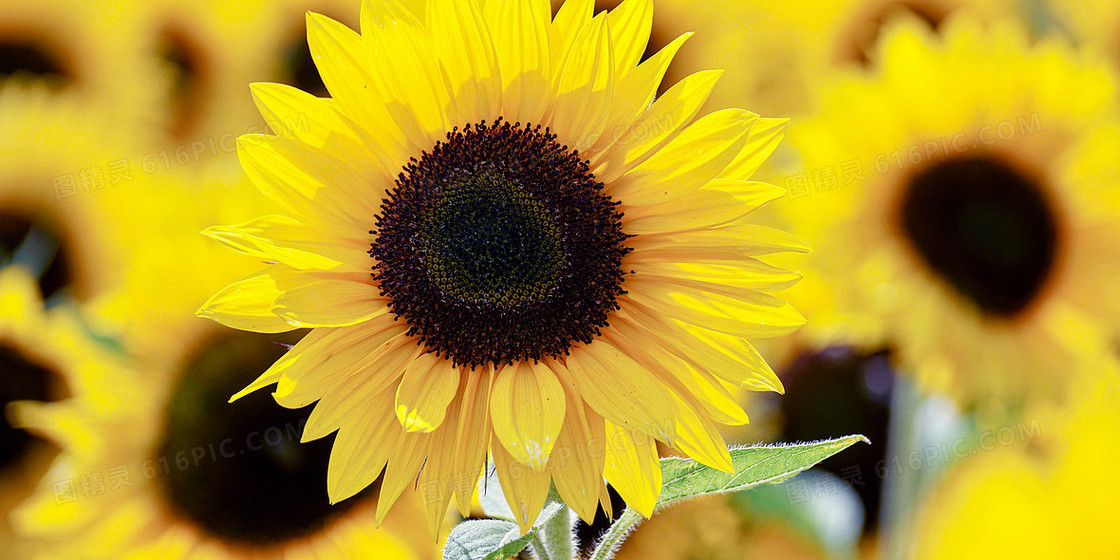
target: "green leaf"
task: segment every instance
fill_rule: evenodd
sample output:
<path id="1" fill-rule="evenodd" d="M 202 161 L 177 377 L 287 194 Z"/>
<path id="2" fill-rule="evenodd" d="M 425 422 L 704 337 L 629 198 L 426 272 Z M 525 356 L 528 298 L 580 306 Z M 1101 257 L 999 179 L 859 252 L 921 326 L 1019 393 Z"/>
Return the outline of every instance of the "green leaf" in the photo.
<path id="1" fill-rule="evenodd" d="M 661 463 L 663 484 L 658 507 L 679 501 L 708 495 L 741 491 L 761 484 L 781 482 L 850 446 L 860 441 L 870 443 L 863 435 L 854 435 L 830 440 L 799 444 L 773 444 L 731 449 L 730 453 L 735 473 L 726 473 L 690 460 L 675 458 L 662 458 Z"/>
<path id="2" fill-rule="evenodd" d="M 448 537 L 443 550 L 443 560 L 482 560 L 489 552 L 499 549 L 504 545 L 519 538 L 519 530 L 517 525 L 509 521 L 485 519 L 487 520 L 468 520 L 461 523 L 454 528 Z"/>
<path id="3" fill-rule="evenodd" d="M 550 502 L 545 507 L 534 524 L 526 534 L 505 543 L 486 553 L 483 560 L 504 560 L 520 553 L 535 539 L 539 539 L 539 534 L 543 525 L 551 521 L 554 516 L 567 510 L 560 502 Z M 477 553 L 472 551 L 472 555 Z"/>

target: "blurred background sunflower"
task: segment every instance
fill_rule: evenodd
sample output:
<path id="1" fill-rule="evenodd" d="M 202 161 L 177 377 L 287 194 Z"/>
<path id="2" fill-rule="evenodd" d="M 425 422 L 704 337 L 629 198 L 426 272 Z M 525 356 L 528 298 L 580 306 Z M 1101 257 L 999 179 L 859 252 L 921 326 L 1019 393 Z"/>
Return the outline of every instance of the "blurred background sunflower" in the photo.
<path id="1" fill-rule="evenodd" d="M 1108 0 L 789 0 L 782 2 L 653 0 L 652 33 L 642 61 L 669 45 L 676 52 L 659 93 L 700 70 L 725 70 L 700 113 L 742 106 L 765 117 L 792 118 L 788 136 L 755 177 L 779 185 L 782 200 L 756 214 L 767 225 L 792 229 L 815 250 L 807 257 L 763 256 L 759 265 L 800 271 L 801 282 L 779 294 L 810 319 L 798 334 L 758 346 L 784 395 L 768 395 L 720 385 L 751 414 L 751 423 L 719 430 L 728 443 L 806 440 L 864 432 L 873 442 L 783 483 L 670 508 L 639 527 L 618 553 L 621 559 L 1115 557 L 1110 512 L 1118 485 L 1108 482 L 1118 421 L 1116 352 L 1120 349 L 1120 6 Z M 250 95 L 250 82 L 278 82 L 328 98 L 306 40 L 307 10 L 358 29 L 360 0 L 121 1 L 0 2 L 0 398 L 0 558 L 247 557 L 338 557 L 435 558 L 438 548 L 412 495 L 375 531 L 376 486 L 334 506 L 326 505 L 326 441 L 298 443 L 309 409 L 283 409 L 265 394 L 224 402 L 303 336 L 237 334 L 192 315 L 212 294 L 261 267 L 215 242 L 238 243 L 236 225 L 278 211 L 243 175 L 235 155 L 238 136 L 270 130 Z M 612 488 L 591 523 L 577 523 L 584 543 L 593 541 L 624 503 Z M 600 0 L 594 11 L 617 8 L 619 0 Z M 422 19 L 424 0 L 406 2 Z M 442 533 L 460 519 L 448 511 Z M 283 126 L 311 126 L 297 117 Z"/>

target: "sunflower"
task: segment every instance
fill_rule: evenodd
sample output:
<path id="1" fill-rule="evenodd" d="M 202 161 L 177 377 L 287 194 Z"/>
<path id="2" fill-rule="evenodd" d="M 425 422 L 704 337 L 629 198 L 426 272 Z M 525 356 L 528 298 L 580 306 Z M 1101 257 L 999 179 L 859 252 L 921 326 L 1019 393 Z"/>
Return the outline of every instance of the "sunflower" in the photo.
<path id="1" fill-rule="evenodd" d="M 165 90 L 167 105 L 164 142 L 189 146 L 199 141 L 208 146 L 213 143 L 223 147 L 245 132 L 261 132 L 264 126 L 245 91 L 248 82 L 267 80 L 290 83 L 322 96 L 326 94 L 308 54 L 302 30 L 305 12 L 310 9 L 341 15 L 352 12 L 356 2 L 345 0 L 283 0 L 276 2 L 253 0 L 182 2 L 171 0 L 159 0 L 141 8 L 142 34 L 150 47 L 163 61 L 170 78 L 170 89 Z M 224 148 L 219 154 L 212 150 L 207 155 L 224 155 Z"/>
<path id="2" fill-rule="evenodd" d="M 144 161 L 131 160 L 137 171 L 133 181 L 120 184 L 99 194 L 97 200 L 103 219 L 100 232 L 123 262 L 115 279 L 115 288 L 89 303 L 95 315 L 105 319 L 104 328 L 115 332 L 116 336 L 127 337 L 129 332 L 158 332 L 160 336 L 134 337 L 132 345 L 138 353 L 155 352 L 162 346 L 175 344 L 196 332 L 198 319 L 192 313 L 215 291 L 259 268 L 259 263 L 250 262 L 199 235 L 198 231 L 215 222 L 248 220 L 259 212 L 274 210 L 247 181 L 234 161 L 221 158 L 201 165 L 144 173 Z"/>
<path id="3" fill-rule="evenodd" d="M 3 444 L 0 448 L 0 555 L 7 558 L 18 557 L 29 550 L 27 542 L 11 534 L 7 514 L 31 493 L 39 479 L 46 471 L 57 450 L 47 442 L 14 427 L 3 413 L 9 403 L 20 400 L 49 401 L 64 398 L 75 387 L 69 382 L 75 374 L 95 375 L 112 362 L 112 357 L 86 336 L 81 326 L 60 319 L 57 312 L 45 313 L 35 278 L 20 266 L 8 266 L 0 270 L 0 363 L 4 364 L 0 379 L 0 428 Z"/>
<path id="4" fill-rule="evenodd" d="M 1074 407 L 1037 416 L 1032 422 L 1002 428 L 987 438 L 988 446 L 963 462 L 932 496 L 920 525 L 916 557 L 925 559 L 998 557 L 1036 559 L 1067 557 L 1120 558 L 1112 514 L 1120 495 L 1112 466 L 1120 459 L 1115 447 L 1107 444 L 1120 436 L 1120 417 L 1115 400 L 1120 387 L 1120 373 L 1114 363 L 1091 368 L 1083 377 L 1090 380 Z M 1042 452 L 1033 444 L 1036 437 L 1057 439 L 1057 448 Z"/>
<path id="5" fill-rule="evenodd" d="M 126 2 L 88 2 L 80 0 L 64 0 L 34 3 L 4 0 L 0 4 L 0 61 L 0 83 L 17 82 L 37 82 L 47 87 L 56 99 L 68 99 L 115 116 L 117 127 L 123 121 L 138 122 L 153 115 L 155 100 L 154 93 L 158 88 L 156 60 L 146 53 L 137 30 L 138 20 Z"/>
<path id="6" fill-rule="evenodd" d="M 276 382 L 275 399 L 286 407 L 302 407 L 319 400 L 303 434 L 308 442 L 338 431 L 326 478 L 332 502 L 355 495 L 381 475 L 379 518 L 415 480 L 427 503 L 430 525 L 437 525 L 453 496 L 464 513 L 488 453 L 522 529 L 536 519 L 553 482 L 560 496 L 585 520 L 592 519 L 608 482 L 641 514 L 651 515 L 661 484 L 655 441 L 661 441 L 713 467 L 730 470 L 729 454 L 714 426 L 748 421 L 722 383 L 780 391 L 780 382 L 743 337 L 791 333 L 804 322 L 791 306 L 766 292 L 794 283 L 798 276 L 766 265 L 753 256 L 804 247 L 787 233 L 751 224 L 748 214 L 783 191 L 748 179 L 780 140 L 786 122 L 731 108 L 692 121 L 720 73 L 694 73 L 654 99 L 659 80 L 685 36 L 638 65 L 648 37 L 652 12 L 649 0 L 628 0 L 614 10 L 594 15 L 591 1 L 567 2 L 551 20 L 548 2 L 490 2 L 483 8 L 467 0 L 428 2 L 422 19 L 394 1 L 363 4 L 360 34 L 317 14 L 308 15 L 308 44 L 332 99 L 319 99 L 290 87 L 256 83 L 253 96 L 270 122 L 305 114 L 311 127 L 240 138 L 240 160 L 250 179 L 288 213 L 207 232 L 238 250 L 276 264 L 217 293 L 198 313 L 235 328 L 261 332 L 313 330 L 233 400 Z"/>
<path id="7" fill-rule="evenodd" d="M 653 23 L 653 44 L 665 44 L 682 31 L 693 30 L 699 33 L 696 39 L 683 47 L 666 74 L 668 80 L 675 81 L 696 70 L 708 68 L 728 68 L 720 86 L 705 105 L 709 110 L 746 105 L 763 114 L 784 115 L 810 113 L 814 107 L 814 91 L 822 85 L 818 82 L 831 66 L 868 65 L 886 21 L 904 14 L 916 16 L 937 27 L 953 12 L 966 7 L 990 19 L 1013 10 L 1013 0 L 792 0 L 781 2 L 746 2 L 726 0 L 698 3 L 685 0 L 658 1 L 658 10 Z"/>
<path id="8" fill-rule="evenodd" d="M 1061 24 L 1067 27 L 1074 36 L 1106 54 L 1119 69 L 1120 67 L 1120 6 L 1108 0 L 1084 0 L 1080 2 L 1059 2 L 1053 1 L 1046 3 L 1047 8 L 1056 16 Z"/>
<path id="9" fill-rule="evenodd" d="M 1107 320 L 1116 316 L 1116 300 L 1101 296 L 1116 291 L 1117 214 L 1098 210 L 1116 207 L 1115 181 L 1108 182 L 1106 166 L 1073 164 L 1079 154 L 1097 151 L 1089 134 L 1111 112 L 1116 81 L 1101 63 L 1051 40 L 1031 48 L 1020 27 L 1006 22 L 987 29 L 970 17 L 951 18 L 939 40 L 921 23 L 910 19 L 892 27 L 881 52 L 880 72 L 848 77 L 826 92 L 821 113 L 791 132 L 804 159 L 804 172 L 786 178 L 787 199 L 781 208 L 796 225 L 795 230 L 820 248 L 807 263 L 807 278 L 793 297 L 816 301 L 812 330 L 824 341 L 845 340 L 875 347 L 887 342 L 896 345 L 903 370 L 913 373 L 929 388 L 952 391 L 966 400 L 982 394 L 1062 394 L 1071 357 L 1093 346 L 1093 324 L 1112 329 Z"/>
<path id="10" fill-rule="evenodd" d="M 23 426 L 50 439 L 64 450 L 33 496 L 13 513 L 12 522 L 17 534 L 42 548 L 44 557 L 71 558 L 209 558 L 310 557 L 411 559 L 432 558 L 434 550 L 413 549 L 407 542 L 428 542 L 412 535 L 423 525 L 417 505 L 397 509 L 382 529 L 373 529 L 375 496 L 370 491 L 333 506 L 328 502 L 324 482 L 330 445 L 326 440 L 303 446 L 299 441 L 309 411 L 282 409 L 264 394 L 228 405 L 228 394 L 254 377 L 285 350 L 279 343 L 293 339 L 232 331 L 197 321 L 194 332 L 162 347 L 162 354 L 138 354 L 135 364 L 66 379 L 79 388 L 71 399 L 49 404 L 22 402 L 12 407 L 12 417 Z M 166 334 L 131 332 L 131 338 Z"/>
<path id="11" fill-rule="evenodd" d="M 0 149 L 5 155 L 0 164 L 0 266 L 13 262 L 25 265 L 40 281 L 40 289 L 50 303 L 66 296 L 85 301 L 110 288 L 120 264 L 103 232 L 98 200 L 100 194 L 129 182 L 140 171 L 122 155 L 128 142 L 117 131 L 130 127 L 109 128 L 106 121 L 72 103 L 61 101 L 41 86 L 10 83 L 0 87 Z"/>

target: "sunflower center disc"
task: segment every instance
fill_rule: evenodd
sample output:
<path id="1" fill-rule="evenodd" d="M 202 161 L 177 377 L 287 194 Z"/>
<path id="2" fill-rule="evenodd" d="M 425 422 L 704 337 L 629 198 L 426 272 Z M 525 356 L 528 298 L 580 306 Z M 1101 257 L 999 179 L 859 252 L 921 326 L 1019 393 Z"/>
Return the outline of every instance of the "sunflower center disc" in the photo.
<path id="1" fill-rule="evenodd" d="M 11 426 L 3 412 L 8 403 L 20 400 L 46 401 L 49 397 L 51 380 L 56 374 L 43 366 L 28 359 L 23 352 L 0 341 L 0 443 L 0 472 L 17 467 L 36 441 L 40 441 L 29 433 Z"/>
<path id="2" fill-rule="evenodd" d="M 395 315 L 409 322 L 410 334 L 420 337 L 429 349 L 461 365 L 474 366 L 563 355 L 574 341 L 590 342 L 616 307 L 616 298 L 622 294 L 622 257 L 628 252 L 616 205 L 577 154 L 558 144 L 555 136 L 544 130 L 499 121 L 492 124 L 481 123 L 448 134 L 447 139 L 404 168 L 377 218 L 370 253 L 375 260 L 372 272 Z"/>
<path id="3" fill-rule="evenodd" d="M 1055 216 L 1041 189 L 1030 179 L 1003 162 L 987 157 L 969 157 L 948 160 L 934 164 L 914 177 L 902 205 L 902 224 L 905 232 L 929 265 L 958 291 L 972 301 L 986 314 L 1002 318 L 1011 318 L 1028 307 L 1041 290 L 1051 272 L 1057 251 L 1058 231 Z"/>
<path id="4" fill-rule="evenodd" d="M 267 392 L 254 392 L 231 404 L 228 397 L 245 386 L 283 354 L 285 348 L 260 335 L 241 333 L 222 334 L 204 346 L 181 372 L 179 382 L 170 397 L 164 420 L 162 443 L 145 467 L 145 473 L 153 472 L 161 482 L 169 507 L 213 537 L 237 545 L 264 546 L 279 544 L 317 532 L 356 501 L 351 499 L 331 507 L 324 484 L 332 437 L 303 444 L 299 443 L 309 408 L 293 410 L 280 407 Z"/>

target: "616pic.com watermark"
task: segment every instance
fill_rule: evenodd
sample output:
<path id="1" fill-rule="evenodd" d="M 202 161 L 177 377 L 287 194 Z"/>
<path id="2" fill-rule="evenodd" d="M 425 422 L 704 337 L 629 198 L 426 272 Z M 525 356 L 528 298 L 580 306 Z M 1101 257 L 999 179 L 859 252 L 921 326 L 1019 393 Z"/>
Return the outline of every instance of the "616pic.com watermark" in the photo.
<path id="1" fill-rule="evenodd" d="M 983 453 L 1032 441 L 1042 436 L 1041 424 L 1037 418 L 1027 422 L 1021 422 L 1013 426 L 1004 426 L 987 430 L 968 436 L 963 436 L 888 456 L 875 463 L 873 472 L 867 472 L 866 465 L 851 465 L 840 469 L 839 477 L 821 477 L 808 480 L 795 478 L 784 483 L 788 500 L 792 504 L 799 504 L 837 494 L 845 486 L 849 488 L 866 486 L 872 477 L 881 481 L 892 475 L 898 475 L 908 470 L 913 471 L 944 465 Z"/>
<path id="2" fill-rule="evenodd" d="M 788 176 L 778 182 L 786 188 L 788 198 L 792 200 L 830 191 L 865 181 L 875 174 L 883 175 L 892 171 L 915 167 L 941 158 L 989 147 L 1012 141 L 1016 138 L 1041 133 L 1045 129 L 1038 113 L 988 124 L 967 132 L 960 131 L 953 134 L 917 142 L 909 146 L 877 154 L 869 160 L 854 159 L 831 165 L 821 166 Z"/>
<path id="3" fill-rule="evenodd" d="M 118 491 L 125 487 L 135 486 L 138 480 L 150 480 L 173 473 L 233 459 L 243 455 L 262 452 L 288 444 L 299 444 L 306 419 L 277 426 L 273 426 L 250 432 L 240 441 L 230 438 L 185 449 L 156 454 L 134 464 L 120 464 L 102 469 L 96 469 L 53 482 L 52 487 L 56 503 L 61 504 L 100 497 L 111 491 Z"/>

